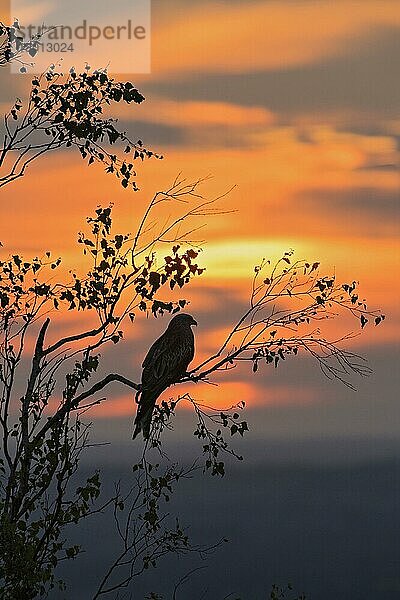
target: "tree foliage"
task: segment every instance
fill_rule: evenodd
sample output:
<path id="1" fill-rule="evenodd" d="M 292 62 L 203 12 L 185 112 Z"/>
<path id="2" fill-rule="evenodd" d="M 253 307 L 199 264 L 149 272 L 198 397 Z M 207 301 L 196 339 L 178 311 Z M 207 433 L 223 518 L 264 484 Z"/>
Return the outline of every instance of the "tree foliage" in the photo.
<path id="1" fill-rule="evenodd" d="M 32 63 L 27 63 L 26 54 L 31 58 L 35 57 L 38 51 L 41 38 L 47 30 L 45 28 L 30 38 L 26 39 L 20 27 L 18 19 L 15 19 L 11 25 L 7 25 L 0 21 L 0 68 L 13 62 L 20 64 L 20 72 L 23 73 L 27 71 L 27 67 L 32 66 Z"/>
<path id="2" fill-rule="evenodd" d="M 58 149 L 75 148 L 89 165 L 96 163 L 102 164 L 106 172 L 114 175 L 119 180 L 122 187 L 137 190 L 135 163 L 150 157 L 162 157 L 145 148 L 141 140 L 131 141 L 125 132 L 118 129 L 117 120 L 105 116 L 106 109 L 114 103 L 139 104 L 143 102 L 144 98 L 131 82 L 120 82 L 109 76 L 106 69 L 92 71 L 88 65 L 83 72 L 79 73 L 72 68 L 66 76 L 57 70 L 54 64 L 39 77 L 34 77 L 31 82 L 31 88 L 27 102 L 17 98 L 9 113 L 4 116 L 4 135 L 2 147 L 0 151 L 0 188 L 23 176 L 30 165 L 43 155 Z M 114 147 L 119 147 L 119 152 L 114 151 Z"/>

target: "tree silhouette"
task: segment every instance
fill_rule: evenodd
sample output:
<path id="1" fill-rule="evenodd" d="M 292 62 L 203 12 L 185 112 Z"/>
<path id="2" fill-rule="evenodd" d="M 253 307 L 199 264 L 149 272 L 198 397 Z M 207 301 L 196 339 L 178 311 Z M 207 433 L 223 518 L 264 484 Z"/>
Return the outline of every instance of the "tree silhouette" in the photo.
<path id="1" fill-rule="evenodd" d="M 204 272 L 193 236 L 200 222 L 224 211 L 219 204 L 223 197 L 208 199 L 199 192 L 202 181 L 188 182 L 178 177 L 169 188 L 154 194 L 132 234 L 113 231 L 113 206 L 98 207 L 77 239 L 89 263 L 86 274 L 59 275 L 61 260 L 47 252 L 30 260 L 14 252 L 0 260 L 0 421 L 4 456 L 0 462 L 1 487 L 0 527 L 2 598 L 40 598 L 57 584 L 56 569 L 60 561 L 77 558 L 82 548 L 67 545 L 67 528 L 97 511 L 111 510 L 121 542 L 121 550 L 93 593 L 93 598 L 105 597 L 131 585 L 144 570 L 156 566 L 159 559 L 171 553 L 205 552 L 209 549 L 193 545 L 179 521 L 167 516 L 164 507 L 180 479 L 190 476 L 197 467 L 154 463 L 149 454 L 153 449 L 162 455 L 162 440 L 173 419 L 176 405 L 187 401 L 193 408 L 195 419 L 194 435 L 199 439 L 204 470 L 216 476 L 225 474 L 224 453 L 240 458 L 227 440 L 248 430 L 248 423 L 241 418 L 243 403 L 221 410 L 199 404 L 192 394 L 175 394 L 174 400 L 162 400 L 155 410 L 149 440 L 145 443 L 140 461 L 133 465 L 135 478 L 127 495 L 116 486 L 115 494 L 100 506 L 98 502 L 101 484 L 98 470 L 75 490 L 71 484 L 88 441 L 90 426 L 81 421 L 84 414 L 106 399 L 97 395 L 113 381 L 135 392 L 141 387 L 122 373 L 104 372 L 99 350 L 110 345 L 117 356 L 123 343 L 125 327 L 135 327 L 138 312 L 157 317 L 178 312 L 188 304 L 179 291 Z M 242 361 L 249 362 L 254 374 L 263 366 L 276 367 L 291 355 L 309 354 L 326 375 L 351 386 L 350 373 L 365 375 L 370 371 L 362 358 L 341 347 L 348 335 L 339 340 L 326 340 L 320 333 L 321 322 L 345 314 L 353 316 L 362 328 L 371 321 L 378 325 L 385 316 L 371 309 L 359 295 L 356 282 L 339 283 L 334 275 L 320 274 L 320 263 L 294 259 L 291 249 L 274 264 L 264 258 L 252 273 L 249 304 L 228 335 L 208 358 L 192 368 L 177 384 L 212 380 L 217 374 L 225 378 Z M 118 140 L 128 144 L 126 150 L 142 157 L 152 155 L 114 128 L 111 120 L 101 118 L 102 107 L 114 101 L 141 102 L 143 98 L 134 86 L 113 81 L 105 71 L 71 73 L 65 78 L 53 69 L 34 82 L 24 117 L 19 101 L 10 112 L 15 128 L 7 116 L 1 166 L 9 153 L 17 153 L 12 167 L 2 179 L 2 186 L 23 175 L 27 165 L 47 151 L 74 145 L 90 163 L 97 159 L 118 176 L 123 186 L 135 189 L 133 165 L 117 158 L 101 145 L 107 135 L 110 145 Z M 54 340 L 55 325 L 66 312 L 87 315 L 87 327 Z M 164 203 L 176 208 L 176 216 L 164 225 L 157 217 Z M 35 141 L 37 133 L 48 137 L 50 142 Z"/>
<path id="2" fill-rule="evenodd" d="M 123 187 L 137 191 L 135 163 L 151 157 L 163 158 L 145 148 L 141 140 L 131 141 L 125 132 L 118 129 L 117 120 L 105 117 L 103 113 L 112 103 L 139 104 L 145 100 L 141 93 L 129 82 L 119 82 L 109 76 L 106 69 L 92 71 L 88 65 L 83 72 L 78 73 L 72 68 L 67 75 L 59 72 L 53 64 L 45 73 L 32 79 L 29 99 L 25 103 L 18 97 L 11 110 L 4 116 L 4 136 L 0 154 L 0 188 L 24 176 L 28 167 L 43 155 L 59 149 L 74 148 L 78 150 L 83 159 L 88 160 L 88 164 L 101 163 L 107 172 L 117 177 Z M 119 156 L 114 150 L 114 145 L 120 148 Z"/>

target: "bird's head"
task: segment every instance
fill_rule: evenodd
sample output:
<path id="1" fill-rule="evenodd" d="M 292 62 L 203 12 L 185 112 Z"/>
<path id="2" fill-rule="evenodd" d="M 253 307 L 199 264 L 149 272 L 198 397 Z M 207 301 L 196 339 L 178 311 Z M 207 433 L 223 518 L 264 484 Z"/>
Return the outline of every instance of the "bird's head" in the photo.
<path id="1" fill-rule="evenodd" d="M 197 326 L 197 322 L 196 321 L 192 316 L 186 313 L 179 313 L 172 318 L 169 325 L 174 327 L 177 326 L 185 326 L 189 327 L 193 325 Z"/>

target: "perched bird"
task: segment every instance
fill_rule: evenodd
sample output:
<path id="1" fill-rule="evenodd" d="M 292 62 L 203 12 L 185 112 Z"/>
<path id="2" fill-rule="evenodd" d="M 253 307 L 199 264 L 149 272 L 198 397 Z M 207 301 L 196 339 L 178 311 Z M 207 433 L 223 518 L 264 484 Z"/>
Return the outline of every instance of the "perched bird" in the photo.
<path id="1" fill-rule="evenodd" d="M 160 394 L 171 385 L 178 382 L 187 372 L 187 368 L 194 356 L 194 336 L 191 326 L 198 324 L 190 314 L 179 313 L 172 318 L 165 332 L 152 345 L 143 363 L 140 398 L 135 423 L 135 429 L 133 435 L 133 440 L 142 430 L 144 439 L 149 439 L 152 416 L 156 401 Z"/>

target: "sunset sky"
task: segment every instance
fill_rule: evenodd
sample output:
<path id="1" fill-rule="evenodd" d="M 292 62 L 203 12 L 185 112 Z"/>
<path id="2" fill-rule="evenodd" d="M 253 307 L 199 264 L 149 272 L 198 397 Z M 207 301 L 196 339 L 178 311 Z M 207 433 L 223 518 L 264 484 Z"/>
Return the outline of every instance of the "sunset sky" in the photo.
<path id="1" fill-rule="evenodd" d="M 63 257 L 59 278 L 71 277 L 70 270 L 82 273 L 90 266 L 76 239 L 97 207 L 113 204 L 114 233 L 135 232 L 152 195 L 169 187 L 178 174 L 190 181 L 205 179 L 199 191 L 207 198 L 219 197 L 220 214 L 201 218 L 190 225 L 206 225 L 194 235 L 201 250 L 197 261 L 206 271 L 174 296 L 191 302 L 185 309 L 197 320 L 195 366 L 217 351 L 230 329 L 248 308 L 254 270 L 263 258 L 274 261 L 293 248 L 296 258 L 321 263 L 320 274 L 335 275 L 338 282 L 359 281 L 360 297 L 387 317 L 378 328 L 347 318 L 319 323 L 322 336 L 334 341 L 352 332 L 358 334 L 343 345 L 366 359 L 373 372 L 369 378 L 350 377 L 356 391 L 324 376 L 315 360 L 301 352 L 274 367 L 261 364 L 255 374 L 249 362 L 212 377 L 212 382 L 169 387 L 162 400 L 189 391 L 198 402 L 223 409 L 245 400 L 249 433 L 231 444 L 245 459 L 241 461 L 222 453 L 227 475 L 220 479 L 203 472 L 202 440 L 192 435 L 197 423 L 188 404 L 179 403 L 171 430 L 164 431 L 162 454 L 153 448 L 147 453 L 152 463 L 200 466 L 198 473 L 182 478 L 166 509 L 172 521 L 176 514 L 192 542 L 215 548 L 208 561 L 194 553 L 159 562 L 132 583 L 135 598 L 148 598 L 153 590 L 166 598 L 267 598 L 272 584 L 293 583 L 295 591 L 315 600 L 394 600 L 399 598 L 399 491 L 400 421 L 399 406 L 400 264 L 400 0 L 151 0 L 151 71 L 146 73 L 147 57 L 134 54 L 142 47 L 126 40 L 97 42 L 80 55 L 63 54 L 63 72 L 88 60 L 93 69 L 106 67 L 119 81 L 131 81 L 147 99 L 141 104 L 114 103 L 108 113 L 129 136 L 165 158 L 136 164 L 138 192 L 125 188 L 99 165 L 88 166 L 76 150 L 58 150 L 31 164 L 24 177 L 0 189 L 0 258 L 18 253 L 30 258 L 51 250 L 53 257 Z M 136 407 L 131 390 L 115 382 L 96 397 L 103 402 L 83 417 L 93 421 L 89 446 L 79 458 L 79 470 L 71 478 L 70 494 L 99 468 L 103 487 L 99 504 L 132 485 L 132 465 L 142 460 L 143 439 L 131 440 Z M 121 550 L 112 511 L 117 512 L 112 502 L 109 512 L 100 510 L 67 531 L 68 544 L 80 543 L 85 550 L 78 560 L 62 562 L 58 574 L 68 583 L 67 592 L 51 591 L 53 600 L 88 600 Z M 132 8 L 137 0 L 0 0 L 0 21 L 58 25 L 61 6 L 67 20 L 84 18 L 103 27 L 137 18 Z M 114 372 L 139 383 L 145 353 L 168 325 L 170 314 L 156 319 L 138 311 L 133 323 L 125 323 L 123 342 L 101 346 L 101 364 L 92 381 Z M 92 326 L 93 312 L 52 311 L 47 344 Z M 33 74 L 17 74 L 0 65 L 0 111 L 6 113 L 18 97 L 25 100 Z M 28 340 L 13 395 L 16 416 L 24 394 L 35 336 Z M 164 204 L 158 213 L 157 226 L 179 214 L 183 204 Z M 61 380 L 46 411 L 60 405 Z M 120 71 L 137 59 L 142 68 Z M 169 243 L 159 251 L 161 260 L 171 252 Z M 219 548 L 211 544 L 226 537 L 230 541 Z M 0 119 L 0 144 L 5 129 Z"/>
<path id="2" fill-rule="evenodd" d="M 336 272 L 338 279 L 357 279 L 371 307 L 381 308 L 387 319 L 382 328 L 371 329 L 352 343 L 352 347 L 369 358 L 375 373 L 369 381 L 353 381 L 361 389 L 355 394 L 334 383 L 324 380 L 317 366 L 301 358 L 272 372 L 271 367 L 252 377 L 249 367 L 218 381 L 221 387 L 198 386 L 198 398 L 223 404 L 244 400 L 263 411 L 272 410 L 282 429 L 291 409 L 294 428 L 314 431 L 394 434 L 396 408 L 393 375 L 400 328 L 398 295 L 399 239 L 399 204 L 400 80 L 398 71 L 400 16 L 398 0 L 329 1 L 293 0 L 210 1 L 152 0 L 152 66 L 150 75 L 117 75 L 134 83 L 147 99 L 141 106 L 114 106 L 111 112 L 132 138 L 142 138 L 147 146 L 166 156 L 163 161 L 152 160 L 138 167 L 139 193 L 124 190 L 98 167 L 87 168 L 76 153 L 60 151 L 33 165 L 26 177 L 1 190 L 0 217 L 3 251 L 34 255 L 50 249 L 71 268 L 82 264 L 81 250 L 74 241 L 85 220 L 97 205 L 114 202 L 116 229 L 132 230 L 152 193 L 168 186 L 180 171 L 188 180 L 213 175 L 202 190 L 210 198 L 236 186 L 220 206 L 234 213 L 208 219 L 200 237 L 206 241 L 200 258 L 207 271 L 184 295 L 191 301 L 189 309 L 199 322 L 196 333 L 199 358 L 216 349 L 231 321 L 238 318 L 246 305 L 253 269 L 262 257 L 276 258 L 292 247 L 297 257 L 320 261 L 324 273 Z M 128 332 L 125 344 L 104 352 L 106 364 L 117 365 L 120 372 L 138 381 L 141 362 L 151 342 L 165 329 L 168 319 L 142 319 Z M 5 68 L 0 74 L 0 104 L 3 110 L 17 96 L 24 97 L 30 76 L 10 75 Z M 132 396 L 114 387 L 112 396 L 95 413 L 99 417 L 133 415 Z M 34 4 L 44 18 L 51 10 L 51 1 Z M 71 331 L 75 325 L 70 319 L 56 328 Z M 126 15 L 128 2 L 120 2 L 121 20 Z M 332 333 L 346 334 L 347 321 Z M 4 2 L 2 18 L 8 20 Z"/>

